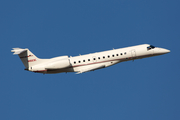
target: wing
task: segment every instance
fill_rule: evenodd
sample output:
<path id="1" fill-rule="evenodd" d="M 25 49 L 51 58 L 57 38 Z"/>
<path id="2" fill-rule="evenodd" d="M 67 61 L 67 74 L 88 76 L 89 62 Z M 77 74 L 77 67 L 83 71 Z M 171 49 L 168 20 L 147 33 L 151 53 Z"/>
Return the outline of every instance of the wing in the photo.
<path id="1" fill-rule="evenodd" d="M 84 68 L 78 71 L 76 74 L 78 74 L 86 72 L 93 71 L 98 69 L 105 68 L 105 65 L 95 65 L 93 66 Z"/>

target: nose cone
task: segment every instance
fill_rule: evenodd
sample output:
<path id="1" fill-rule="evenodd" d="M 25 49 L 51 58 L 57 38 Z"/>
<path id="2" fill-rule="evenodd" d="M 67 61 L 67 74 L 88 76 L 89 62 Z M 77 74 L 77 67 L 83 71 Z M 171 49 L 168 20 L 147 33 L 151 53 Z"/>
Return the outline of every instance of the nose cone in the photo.
<path id="1" fill-rule="evenodd" d="M 162 48 L 157 48 L 154 52 L 154 54 L 161 55 L 161 54 L 165 54 L 170 52 L 170 50 Z"/>
<path id="2" fill-rule="evenodd" d="M 165 49 L 162 48 L 160 51 L 164 54 L 171 52 L 169 51 L 171 50 Z"/>

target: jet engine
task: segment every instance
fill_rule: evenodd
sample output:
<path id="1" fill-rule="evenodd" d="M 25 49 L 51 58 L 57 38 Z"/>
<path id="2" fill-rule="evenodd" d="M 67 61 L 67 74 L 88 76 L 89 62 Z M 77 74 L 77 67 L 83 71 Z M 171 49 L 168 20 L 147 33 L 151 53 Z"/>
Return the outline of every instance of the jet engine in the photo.
<path id="1" fill-rule="evenodd" d="M 51 61 L 49 64 L 48 62 L 46 66 L 45 64 L 45 69 L 61 69 L 66 68 L 71 66 L 70 62 L 68 58 L 64 59 L 62 59 L 54 61 Z"/>

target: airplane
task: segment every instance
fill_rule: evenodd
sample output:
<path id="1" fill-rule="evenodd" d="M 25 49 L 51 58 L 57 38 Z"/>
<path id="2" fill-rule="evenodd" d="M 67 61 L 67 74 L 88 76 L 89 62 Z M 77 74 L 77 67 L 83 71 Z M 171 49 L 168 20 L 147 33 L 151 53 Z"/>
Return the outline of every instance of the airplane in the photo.
<path id="1" fill-rule="evenodd" d="M 122 62 L 139 59 L 156 56 L 165 54 L 170 52 L 170 50 L 158 47 L 148 44 L 144 44 L 140 45 L 129 47 L 124 48 L 116 49 L 100 52 L 92 53 L 84 55 L 74 56 L 75 57 L 70 56 L 70 57 L 66 55 L 64 56 L 55 57 L 50 59 L 41 59 L 37 57 L 27 48 L 24 49 L 20 48 L 12 48 L 14 49 L 10 51 L 15 53 L 13 54 L 18 54 L 25 67 L 25 70 L 37 73 L 50 74 L 68 72 L 76 72 L 76 74 L 78 74 L 96 70 L 99 69 L 108 67 L 116 64 Z"/>

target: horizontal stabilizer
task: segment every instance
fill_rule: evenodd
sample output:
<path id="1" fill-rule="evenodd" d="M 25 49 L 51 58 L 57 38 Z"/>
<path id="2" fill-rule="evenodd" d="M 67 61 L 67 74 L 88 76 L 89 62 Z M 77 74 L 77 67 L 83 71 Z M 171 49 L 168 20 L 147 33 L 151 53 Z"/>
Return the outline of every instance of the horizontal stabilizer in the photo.
<path id="1" fill-rule="evenodd" d="M 105 65 L 95 65 L 97 66 L 88 67 L 90 68 L 83 69 L 76 73 L 77 74 L 78 74 L 86 72 L 93 71 L 98 69 L 105 68 Z"/>
<path id="2" fill-rule="evenodd" d="M 23 52 L 27 51 L 27 49 L 16 48 L 12 48 L 14 49 L 10 51 L 15 53 L 14 54 L 14 55 L 17 54 L 21 54 Z"/>

